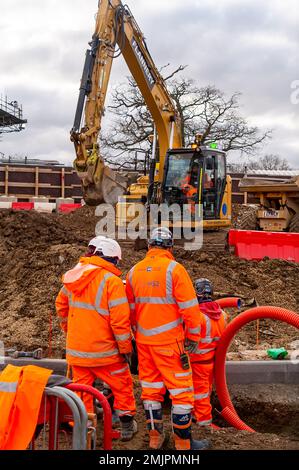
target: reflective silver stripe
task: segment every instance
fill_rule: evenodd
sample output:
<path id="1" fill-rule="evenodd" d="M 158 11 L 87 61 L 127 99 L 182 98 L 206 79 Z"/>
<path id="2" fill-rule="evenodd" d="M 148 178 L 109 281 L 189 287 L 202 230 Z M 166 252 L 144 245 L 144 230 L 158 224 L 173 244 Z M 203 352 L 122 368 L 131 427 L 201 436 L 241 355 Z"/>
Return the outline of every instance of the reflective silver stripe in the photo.
<path id="1" fill-rule="evenodd" d="M 109 357 L 119 353 L 118 349 L 111 350 L 100 353 L 101 352 L 86 352 L 69 349 L 66 349 L 66 353 L 70 355 L 71 356 L 81 358 L 98 358 Z"/>
<path id="2" fill-rule="evenodd" d="M 220 337 L 216 337 L 212 338 L 209 337 L 207 338 L 208 337 L 204 338 L 200 341 L 203 343 L 207 343 L 207 344 L 211 343 L 215 341 L 219 341 L 220 339 Z"/>
<path id="3" fill-rule="evenodd" d="M 172 414 L 176 414 L 183 415 L 190 412 L 194 406 L 190 405 L 177 404 L 172 406 Z"/>
<path id="4" fill-rule="evenodd" d="M 116 340 L 119 341 L 124 341 L 131 338 L 131 334 L 129 333 L 121 335 L 114 335 Z"/>
<path id="5" fill-rule="evenodd" d="M 183 320 L 184 319 L 180 318 L 174 321 L 157 327 L 149 329 L 146 329 L 142 327 L 137 322 L 137 331 L 145 336 L 153 336 L 170 330 L 175 328 L 180 325 L 183 321 Z"/>
<path id="6" fill-rule="evenodd" d="M 0 382 L 0 392 L 5 392 L 12 393 L 16 392 L 17 388 L 18 382 Z"/>
<path id="7" fill-rule="evenodd" d="M 175 261 L 171 261 L 168 266 L 166 272 L 166 297 L 172 297 L 173 295 L 173 277 L 172 279 L 173 272 L 177 264 L 177 262 Z"/>
<path id="8" fill-rule="evenodd" d="M 135 308 L 135 303 L 130 303 L 129 306 L 131 310 L 134 310 Z"/>
<path id="9" fill-rule="evenodd" d="M 211 395 L 208 393 L 203 393 L 201 394 L 195 394 L 194 397 L 195 400 L 199 400 L 204 399 L 209 397 Z"/>
<path id="10" fill-rule="evenodd" d="M 71 299 L 70 304 L 70 306 L 75 308 L 79 308 L 84 309 L 91 310 L 95 311 L 95 307 L 91 304 L 83 302 L 72 301 Z"/>
<path id="11" fill-rule="evenodd" d="M 156 401 L 149 400 L 145 400 L 144 402 L 143 400 L 144 409 L 147 410 L 151 409 L 154 410 L 160 410 L 162 407 L 161 403 Z"/>
<path id="12" fill-rule="evenodd" d="M 98 312 L 101 313 L 103 313 L 99 311 L 101 310 L 100 306 L 102 299 L 104 289 L 106 282 L 108 278 L 113 277 L 113 274 L 111 273 L 107 273 L 102 280 L 98 288 L 98 289 L 95 300 L 95 307 Z M 105 311 L 106 311 L 106 309 L 102 309 Z M 105 312 L 104 315 L 106 314 L 107 315 Z"/>
<path id="13" fill-rule="evenodd" d="M 61 291 L 64 295 L 69 296 L 70 293 L 69 292 L 65 287 L 64 285 L 61 289 Z"/>
<path id="14" fill-rule="evenodd" d="M 141 386 L 144 388 L 150 388 L 157 389 L 164 388 L 164 383 L 162 382 L 151 382 L 141 381 Z"/>
<path id="15" fill-rule="evenodd" d="M 101 309 L 99 307 L 96 311 L 100 314 L 104 315 L 105 316 L 109 316 L 109 311 L 105 309 Z"/>
<path id="16" fill-rule="evenodd" d="M 108 307 L 111 308 L 116 307 L 116 306 L 124 304 L 128 302 L 127 297 L 122 297 L 124 298 L 121 298 L 109 301 L 108 303 Z"/>
<path id="17" fill-rule="evenodd" d="M 198 306 L 198 301 L 196 298 L 188 301 L 182 302 L 177 302 L 179 307 L 179 308 L 184 309 L 190 308 L 196 306 Z"/>
<path id="18" fill-rule="evenodd" d="M 170 389 L 169 388 L 169 393 L 173 396 L 177 396 L 177 395 L 187 392 L 193 392 L 193 387 L 185 387 L 187 388 Z"/>
<path id="19" fill-rule="evenodd" d="M 111 372 L 111 375 L 114 375 L 119 374 L 127 370 L 128 369 L 128 365 L 127 365 L 121 369 L 119 369 L 115 371 Z"/>
<path id="20" fill-rule="evenodd" d="M 119 417 L 126 415 L 131 415 L 132 417 L 132 410 L 124 410 L 114 409 L 115 414 Z"/>
<path id="21" fill-rule="evenodd" d="M 133 274 L 135 267 L 135 265 L 129 272 L 128 276 L 128 280 L 132 290 L 134 296 L 135 296 L 134 293 L 133 284 L 132 282 Z"/>
<path id="22" fill-rule="evenodd" d="M 199 334 L 201 330 L 200 325 L 199 327 L 193 328 L 189 328 L 188 331 L 190 334 Z"/>
<path id="23" fill-rule="evenodd" d="M 137 297 L 135 300 L 136 304 L 165 304 L 169 305 L 172 304 L 176 304 L 176 302 L 174 298 L 172 297 Z"/>
<path id="24" fill-rule="evenodd" d="M 208 338 L 212 337 L 211 336 L 211 322 L 210 318 L 206 315 L 204 313 L 204 317 L 206 322 L 206 333 L 205 337 Z"/>
<path id="25" fill-rule="evenodd" d="M 208 425 L 212 423 L 212 418 L 211 420 L 199 421 L 196 422 L 196 425 L 201 426 L 203 426 Z"/>
<path id="26" fill-rule="evenodd" d="M 195 354 L 199 354 L 199 355 L 207 353 L 215 350 L 216 349 L 214 346 L 213 348 L 207 349 L 197 349 L 195 353 Z"/>
<path id="27" fill-rule="evenodd" d="M 174 373 L 175 377 L 186 377 L 191 375 L 192 373 L 192 371 L 187 371 L 189 372 L 179 373 Z"/>

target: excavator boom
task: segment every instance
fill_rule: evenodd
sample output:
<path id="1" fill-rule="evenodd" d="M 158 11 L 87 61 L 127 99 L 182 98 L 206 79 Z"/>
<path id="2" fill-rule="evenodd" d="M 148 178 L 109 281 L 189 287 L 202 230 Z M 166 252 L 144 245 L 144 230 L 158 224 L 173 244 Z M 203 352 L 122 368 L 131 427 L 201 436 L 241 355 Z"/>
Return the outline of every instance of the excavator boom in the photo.
<path id="1" fill-rule="evenodd" d="M 103 202 L 115 204 L 119 196 L 125 192 L 127 187 L 126 180 L 106 166 L 101 155 L 98 141 L 101 128 L 101 122 L 105 107 L 105 102 L 115 50 L 117 46 L 137 84 L 152 116 L 156 127 L 159 141 L 160 169 L 158 176 L 159 182 L 163 182 L 164 159 L 169 148 L 179 148 L 182 144 L 179 118 L 172 100 L 167 90 L 163 80 L 153 61 L 149 52 L 143 35 L 128 7 L 123 5 L 120 0 L 100 0 L 96 22 L 96 26 L 89 50 L 87 50 L 74 123 L 71 133 L 71 139 L 75 146 L 76 158 L 74 165 L 82 182 L 84 200 L 91 205 L 97 205 Z"/>

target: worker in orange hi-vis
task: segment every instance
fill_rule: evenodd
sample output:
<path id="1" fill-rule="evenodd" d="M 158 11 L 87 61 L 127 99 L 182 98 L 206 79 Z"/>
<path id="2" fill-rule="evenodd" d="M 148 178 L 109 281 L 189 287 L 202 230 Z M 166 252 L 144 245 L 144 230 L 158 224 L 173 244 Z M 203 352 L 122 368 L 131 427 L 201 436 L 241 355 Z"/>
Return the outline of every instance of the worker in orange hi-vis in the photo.
<path id="1" fill-rule="evenodd" d="M 197 162 L 194 162 L 192 168 L 188 171 L 186 175 L 181 182 L 180 187 L 183 193 L 186 198 L 187 202 L 190 206 L 190 212 L 195 215 L 195 206 L 198 199 L 198 195 L 199 173 L 199 166 Z"/>
<path id="2" fill-rule="evenodd" d="M 217 303 L 212 300 L 213 290 L 212 283 L 207 279 L 197 279 L 195 282 L 195 288 L 200 308 L 204 318 L 204 324 L 202 328 L 202 338 L 195 353 L 190 355 L 193 375 L 194 393 L 194 407 L 193 416 L 198 426 L 210 426 L 215 427 L 212 423 L 212 409 L 210 401 L 211 390 L 212 392 L 215 351 L 217 346 L 217 342 L 219 341 L 227 323 L 227 318 L 226 314 Z"/>
<path id="3" fill-rule="evenodd" d="M 63 286 L 56 300 L 56 308 L 61 327 L 66 333 L 66 357 L 68 365 L 72 367 L 73 381 L 81 384 L 92 385 L 95 379 L 99 378 L 108 384 L 114 395 L 114 409 L 120 418 L 123 440 L 130 440 L 137 431 L 137 424 L 133 417 L 136 411 L 132 379 L 129 368 L 130 357 L 132 353 L 132 338 L 130 322 L 130 312 L 124 286 L 117 265 L 121 258 L 121 248 L 115 240 L 99 236 L 90 241 L 88 253 L 82 257 L 77 265 L 63 276 Z M 85 394 L 83 398 L 88 412 L 93 412 L 93 402 L 90 395 Z"/>
<path id="4" fill-rule="evenodd" d="M 196 350 L 199 342 L 202 318 L 192 282 L 184 267 L 173 259 L 173 239 L 172 234 L 166 227 L 154 229 L 149 240 L 149 249 L 146 258 L 135 265 L 127 275 L 126 286 L 128 299 L 130 304 L 132 328 L 135 333 L 137 347 L 139 370 L 139 377 L 142 389 L 142 394 L 150 440 L 150 448 L 157 449 L 161 448 L 165 440 L 161 405 L 167 388 L 172 400 L 172 424 L 176 449 L 181 450 L 207 448 L 209 444 L 206 440 L 196 441 L 191 438 L 191 413 L 194 401 L 193 394 L 192 370 L 189 361 L 188 353 Z"/>

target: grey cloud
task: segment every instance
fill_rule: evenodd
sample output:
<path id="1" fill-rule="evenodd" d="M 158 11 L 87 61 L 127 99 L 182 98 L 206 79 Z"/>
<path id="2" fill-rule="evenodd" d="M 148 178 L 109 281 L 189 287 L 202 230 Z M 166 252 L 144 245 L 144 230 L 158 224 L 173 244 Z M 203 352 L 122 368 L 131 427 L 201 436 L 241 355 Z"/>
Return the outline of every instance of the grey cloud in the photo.
<path id="1" fill-rule="evenodd" d="M 214 84 L 227 93 L 242 91 L 243 115 L 254 116 L 261 122 L 267 115 L 267 125 L 275 130 L 272 141 L 263 151 L 277 153 L 290 159 L 294 166 L 298 158 L 298 128 L 281 129 L 277 122 L 277 116 L 298 116 L 299 106 L 290 105 L 290 82 L 298 78 L 298 19 L 294 7 L 296 2 L 292 0 L 285 2 L 277 0 L 243 0 L 238 2 L 230 0 L 200 0 L 179 2 L 163 0 L 163 8 L 156 7 L 146 0 L 131 1 L 129 3 L 147 39 L 149 48 L 158 66 L 169 62 L 174 66 L 181 64 L 190 64 L 185 73 L 201 85 Z M 0 144 L 0 150 L 9 152 L 19 145 L 33 155 L 60 155 L 63 160 L 73 157 L 68 134 L 72 123 L 87 42 L 93 33 L 94 17 L 97 7 L 97 0 L 85 0 L 82 8 L 82 0 L 29 0 L 21 3 L 17 0 L 6 2 L 0 20 L 0 60 L 2 67 L 0 83 L 11 97 L 22 102 L 29 122 L 27 131 L 22 134 L 5 136 Z M 117 59 L 113 67 L 111 86 L 123 80 L 128 71 L 122 60 Z M 13 34 L 14 40 L 11 47 L 9 39 Z M 269 117 L 273 116 L 272 126 Z M 16 23 L 14 28 L 12 17 Z"/>

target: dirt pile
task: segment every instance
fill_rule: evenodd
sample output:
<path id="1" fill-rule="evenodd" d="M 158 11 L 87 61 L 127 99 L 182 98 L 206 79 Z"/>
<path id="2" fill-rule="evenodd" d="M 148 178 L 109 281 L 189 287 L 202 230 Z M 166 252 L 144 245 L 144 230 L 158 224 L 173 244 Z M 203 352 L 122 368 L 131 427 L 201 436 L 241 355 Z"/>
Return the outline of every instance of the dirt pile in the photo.
<path id="1" fill-rule="evenodd" d="M 33 212 L 22 212 L 0 211 L 0 265 L 1 275 L 0 298 L 0 340 L 4 341 L 5 346 L 29 349 L 41 347 L 47 352 L 52 317 L 52 332 L 54 355 L 60 355 L 64 345 L 64 337 L 60 332 L 56 318 L 54 305 L 56 296 L 61 286 L 61 275 L 75 264 L 80 256 L 85 251 L 87 242 L 94 236 L 97 219 L 92 208 L 84 207 L 75 212 L 67 215 L 51 214 L 47 215 Z M 193 279 L 200 277 L 207 277 L 213 281 L 215 290 L 230 293 L 238 292 L 246 297 L 255 297 L 259 305 L 275 305 L 299 311 L 299 296 L 298 287 L 299 265 L 285 261 L 266 259 L 260 262 L 250 262 L 236 258 L 226 253 L 188 252 L 178 249 L 175 254 L 178 261 L 182 262 Z M 297 333 L 293 328 L 273 322 L 262 321 L 259 330 L 259 350 L 272 346 L 286 346 L 291 341 L 297 339 Z M 233 346 L 233 351 L 246 350 L 256 347 L 256 324 L 251 324 L 244 329 L 237 338 Z M 124 245 L 122 269 L 125 275 L 132 265 L 144 256 L 144 251 L 136 252 Z"/>
<path id="2" fill-rule="evenodd" d="M 63 272 L 75 263 L 79 254 L 84 251 L 85 240 L 76 231 L 68 230 L 60 223 L 59 218 L 56 214 L 45 215 L 34 212 L 20 212 L 0 211 L 0 263 L 1 275 L 0 298 L 0 323 L 1 339 L 7 347 L 15 347 L 19 349 L 28 349 L 42 347 L 46 353 L 48 342 L 51 316 L 54 312 L 54 301 L 60 286 L 60 279 Z M 57 321 L 54 321 L 53 329 L 54 347 L 57 351 L 63 349 L 63 339 L 58 329 Z"/>

